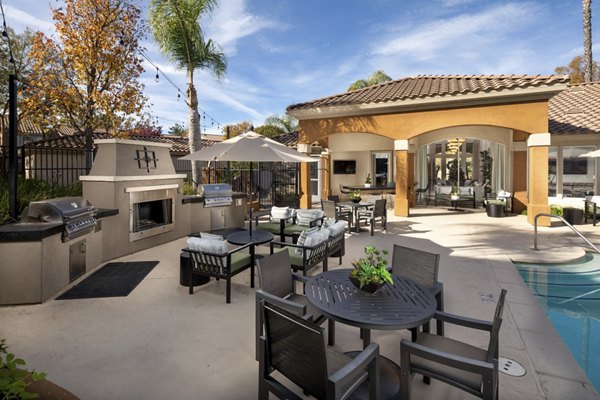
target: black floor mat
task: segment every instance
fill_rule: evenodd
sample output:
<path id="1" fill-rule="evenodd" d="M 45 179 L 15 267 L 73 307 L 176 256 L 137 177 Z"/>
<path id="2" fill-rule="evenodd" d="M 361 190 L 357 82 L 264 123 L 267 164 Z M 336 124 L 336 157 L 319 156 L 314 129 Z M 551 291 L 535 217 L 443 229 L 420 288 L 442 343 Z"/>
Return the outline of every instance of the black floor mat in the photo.
<path id="1" fill-rule="evenodd" d="M 135 288 L 159 262 L 157 261 L 143 261 L 139 262 L 121 262 L 109 263 L 104 266 L 57 298 L 59 300 L 110 297 L 121 297 L 129 295 Z"/>

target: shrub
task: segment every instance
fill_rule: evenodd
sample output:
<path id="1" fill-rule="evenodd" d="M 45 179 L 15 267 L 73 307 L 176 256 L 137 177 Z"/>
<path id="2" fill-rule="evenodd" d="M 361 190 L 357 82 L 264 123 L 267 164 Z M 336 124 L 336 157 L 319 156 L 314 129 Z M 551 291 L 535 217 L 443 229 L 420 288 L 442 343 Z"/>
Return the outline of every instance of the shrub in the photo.
<path id="1" fill-rule="evenodd" d="M 553 205 L 549 206 L 551 207 L 551 215 L 563 216 L 563 210 L 562 206 L 553 204 Z"/>
<path id="2" fill-rule="evenodd" d="M 8 352 L 5 342 L 5 338 L 0 341 L 0 396 L 3 400 L 16 399 L 34 399 L 39 397 L 37 394 L 28 392 L 26 387 L 33 381 L 45 380 L 45 373 L 32 371 L 31 372 L 21 368 L 25 366 L 25 362 L 21 359 L 14 356 L 14 354 Z"/>

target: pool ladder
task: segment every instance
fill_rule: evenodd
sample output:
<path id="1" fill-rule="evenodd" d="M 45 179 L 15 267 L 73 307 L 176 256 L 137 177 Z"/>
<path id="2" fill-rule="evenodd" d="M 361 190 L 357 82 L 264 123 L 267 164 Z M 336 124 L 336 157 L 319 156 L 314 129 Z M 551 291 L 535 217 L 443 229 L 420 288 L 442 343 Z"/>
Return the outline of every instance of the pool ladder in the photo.
<path id="1" fill-rule="evenodd" d="M 544 216 L 552 218 L 556 218 L 560 220 L 582 239 L 591 247 L 598 253 L 600 253 L 600 249 L 592 243 L 578 230 L 574 227 L 561 216 L 544 213 L 538 213 L 534 218 L 534 250 L 539 250 L 537 246 L 538 241 L 537 238 L 537 221 L 540 216 Z"/>

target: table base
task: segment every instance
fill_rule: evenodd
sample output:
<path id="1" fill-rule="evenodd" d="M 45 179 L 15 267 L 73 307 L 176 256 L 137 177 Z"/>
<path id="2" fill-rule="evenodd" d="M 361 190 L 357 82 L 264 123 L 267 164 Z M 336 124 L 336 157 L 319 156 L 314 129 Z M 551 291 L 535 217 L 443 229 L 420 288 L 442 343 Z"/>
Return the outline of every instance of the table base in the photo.
<path id="1" fill-rule="evenodd" d="M 393 361 L 381 355 L 379 356 L 380 388 L 379 399 L 387 400 L 388 399 L 400 399 L 400 367 Z M 369 397 L 368 384 L 363 384 L 355 390 L 350 398 L 353 399 L 368 399 Z M 359 355 L 361 351 L 351 351 L 343 353 L 353 358 Z"/>

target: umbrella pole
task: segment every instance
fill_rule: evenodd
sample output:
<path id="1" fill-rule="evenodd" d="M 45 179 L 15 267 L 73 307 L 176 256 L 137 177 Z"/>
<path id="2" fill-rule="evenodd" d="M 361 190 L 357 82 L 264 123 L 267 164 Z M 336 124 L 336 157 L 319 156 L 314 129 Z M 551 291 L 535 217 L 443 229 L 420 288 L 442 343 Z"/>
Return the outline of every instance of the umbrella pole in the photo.
<path id="1" fill-rule="evenodd" d="M 250 162 L 250 200 L 249 221 L 249 233 L 251 237 L 252 235 L 252 226 L 253 206 L 253 189 L 252 191 L 253 183 L 253 173 L 252 175 L 253 168 L 253 164 L 254 163 Z"/>

